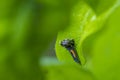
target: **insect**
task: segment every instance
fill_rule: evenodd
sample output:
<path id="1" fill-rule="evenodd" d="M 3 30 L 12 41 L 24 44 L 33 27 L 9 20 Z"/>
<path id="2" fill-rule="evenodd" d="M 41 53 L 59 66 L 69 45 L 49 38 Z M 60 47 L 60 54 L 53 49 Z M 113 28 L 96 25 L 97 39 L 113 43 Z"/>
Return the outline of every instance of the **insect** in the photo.
<path id="1" fill-rule="evenodd" d="M 69 40 L 71 39 L 66 39 L 62 41 L 61 42 L 61 46 L 65 47 L 71 54 L 75 62 L 79 63 L 80 64 L 81 64 L 81 60 L 80 62 L 79 57 L 75 48 L 75 43 L 73 39 Z"/>

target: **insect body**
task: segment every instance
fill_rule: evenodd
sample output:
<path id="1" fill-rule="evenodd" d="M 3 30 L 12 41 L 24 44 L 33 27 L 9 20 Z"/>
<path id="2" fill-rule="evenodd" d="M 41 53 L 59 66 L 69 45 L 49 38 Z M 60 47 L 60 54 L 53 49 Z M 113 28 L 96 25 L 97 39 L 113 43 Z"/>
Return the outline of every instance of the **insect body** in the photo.
<path id="1" fill-rule="evenodd" d="M 72 40 L 66 39 L 62 41 L 61 42 L 61 46 L 65 47 L 71 54 L 75 62 L 79 63 L 80 65 L 81 63 L 79 59 L 79 57 L 75 48 L 75 44 L 73 38 Z"/>

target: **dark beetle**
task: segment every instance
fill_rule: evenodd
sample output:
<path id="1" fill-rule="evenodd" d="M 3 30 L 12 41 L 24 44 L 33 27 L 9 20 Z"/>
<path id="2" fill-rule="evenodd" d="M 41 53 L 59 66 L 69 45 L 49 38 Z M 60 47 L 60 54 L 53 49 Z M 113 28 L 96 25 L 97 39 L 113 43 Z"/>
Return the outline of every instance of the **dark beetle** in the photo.
<path id="1" fill-rule="evenodd" d="M 75 48 L 75 43 L 73 39 L 69 40 L 71 39 L 66 39 L 62 41 L 61 42 L 61 46 L 65 47 L 71 54 L 75 62 L 79 63 L 80 65 L 81 63 L 79 59 L 79 57 Z"/>

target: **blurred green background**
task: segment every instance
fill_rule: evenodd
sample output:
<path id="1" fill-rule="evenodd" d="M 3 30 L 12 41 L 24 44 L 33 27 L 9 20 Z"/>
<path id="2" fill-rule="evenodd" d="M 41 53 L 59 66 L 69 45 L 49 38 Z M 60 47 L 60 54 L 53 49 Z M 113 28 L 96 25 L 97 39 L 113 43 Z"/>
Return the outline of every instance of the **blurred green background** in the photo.
<path id="1" fill-rule="evenodd" d="M 0 80 L 120 80 L 119 74 L 120 72 L 120 51 L 119 47 L 120 43 L 120 0 L 0 0 Z M 71 57 L 68 51 L 58 44 L 62 40 L 67 38 L 71 38 L 75 40 L 76 44 L 76 48 L 83 64 L 81 65 L 75 63 Z"/>

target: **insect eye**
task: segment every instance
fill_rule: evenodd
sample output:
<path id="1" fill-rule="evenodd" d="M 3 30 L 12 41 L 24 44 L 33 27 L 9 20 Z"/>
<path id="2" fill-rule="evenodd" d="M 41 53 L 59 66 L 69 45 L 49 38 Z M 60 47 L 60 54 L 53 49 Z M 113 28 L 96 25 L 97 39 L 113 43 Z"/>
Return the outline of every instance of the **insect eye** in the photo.
<path id="1" fill-rule="evenodd" d="M 73 38 L 70 42 L 71 45 L 74 46 L 74 41 Z"/>

